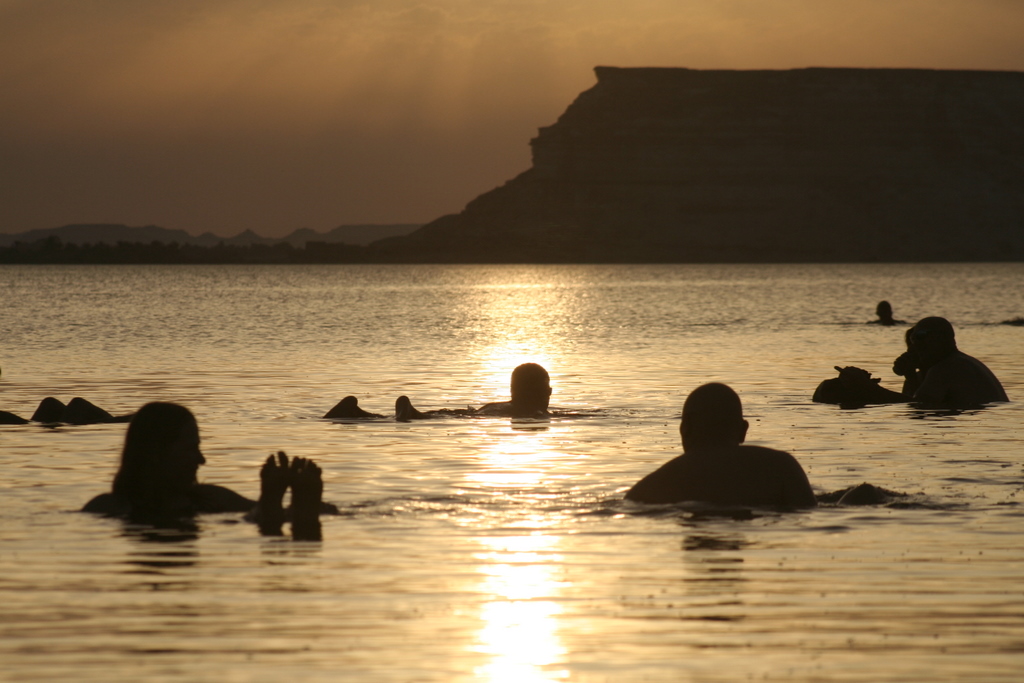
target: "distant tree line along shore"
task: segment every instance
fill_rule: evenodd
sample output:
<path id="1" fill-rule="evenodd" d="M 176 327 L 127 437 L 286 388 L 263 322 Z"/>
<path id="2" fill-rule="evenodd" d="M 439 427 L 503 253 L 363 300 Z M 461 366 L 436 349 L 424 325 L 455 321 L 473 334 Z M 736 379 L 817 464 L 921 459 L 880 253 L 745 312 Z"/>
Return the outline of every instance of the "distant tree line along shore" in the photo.
<path id="1" fill-rule="evenodd" d="M 333 242 L 310 241 L 298 247 L 289 243 L 240 245 L 222 243 L 211 246 L 160 242 L 72 243 L 65 243 L 58 237 L 53 236 L 32 242 L 16 242 L 12 245 L 0 247 L 0 264 L 310 264 L 453 263 L 518 263 L 514 255 L 504 259 L 497 255 L 462 257 L 457 253 L 448 258 L 418 257 L 407 252 L 395 253 L 375 245 L 356 245 Z M 536 259 L 531 262 L 566 263 L 679 263 L 864 262 L 859 258 L 839 259 L 808 255 L 804 258 L 781 259 L 764 254 L 694 251 L 689 258 L 680 256 L 638 258 L 636 253 L 619 258 L 588 258 L 568 259 L 552 253 L 550 259 Z M 938 259 L 949 262 L 976 260 L 965 254 L 963 258 Z M 1019 260 L 1009 253 L 1005 259 L 986 259 L 1012 261 Z M 868 259 L 877 263 L 883 259 Z"/>
<path id="2" fill-rule="evenodd" d="M 0 263 L 5 264 L 288 264 L 315 263 L 353 263 L 366 262 L 366 246 L 308 241 L 304 247 L 296 247 L 289 243 L 239 245 L 222 243 L 211 246 L 154 241 L 146 243 L 120 241 L 111 245 L 104 242 L 80 244 L 63 242 L 59 237 L 50 237 L 30 243 L 18 242 L 6 247 L 0 247 Z"/>

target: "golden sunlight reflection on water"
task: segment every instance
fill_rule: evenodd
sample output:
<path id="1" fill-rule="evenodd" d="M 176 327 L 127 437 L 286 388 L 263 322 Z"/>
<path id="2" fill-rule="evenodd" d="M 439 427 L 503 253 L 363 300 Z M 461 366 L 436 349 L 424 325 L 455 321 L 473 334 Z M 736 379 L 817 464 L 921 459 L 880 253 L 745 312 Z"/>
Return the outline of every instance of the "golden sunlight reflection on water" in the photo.
<path id="1" fill-rule="evenodd" d="M 550 427 L 544 421 L 530 421 L 512 422 L 509 432 L 497 432 L 480 429 L 477 434 L 482 444 L 478 457 L 480 462 L 478 468 L 466 472 L 465 478 L 475 486 L 483 486 L 496 489 L 514 489 L 537 487 L 550 478 L 554 462 L 565 459 L 565 454 L 555 450 Z"/>
<path id="2" fill-rule="evenodd" d="M 476 311 L 486 342 L 476 347 L 473 352 L 481 368 L 481 384 L 498 396 L 507 395 L 511 371 L 521 363 L 534 362 L 543 366 L 550 372 L 560 366 L 566 348 L 572 341 L 566 321 L 571 319 L 571 297 L 566 296 L 563 288 L 521 282 L 507 283 L 507 271 L 485 271 L 479 287 L 480 296 L 475 299 Z"/>
<path id="3" fill-rule="evenodd" d="M 555 600 L 563 587 L 558 575 L 561 556 L 556 552 L 559 544 L 557 537 L 538 532 L 530 535 L 510 537 L 486 537 L 477 539 L 485 548 L 474 556 L 480 563 L 478 570 L 482 576 L 479 590 L 490 597 L 482 606 L 480 616 L 483 623 L 474 650 L 492 657 L 489 663 L 477 669 L 478 675 L 493 683 L 516 683 L 524 681 L 548 681 L 568 678 L 568 671 L 547 668 L 559 662 L 566 651 L 558 636 L 558 619 L 563 609 Z"/>
<path id="4" fill-rule="evenodd" d="M 1024 624 L 1023 400 L 1022 329 L 997 322 L 1020 314 L 1024 264 L 873 266 L 158 267 L 0 268 L 3 410 L 29 415 L 43 396 L 83 396 L 120 415 L 154 399 L 180 402 L 195 411 L 209 462 L 200 477 L 256 497 L 259 463 L 279 448 L 323 466 L 326 498 L 343 512 L 325 518 L 321 545 L 265 538 L 236 514 L 202 516 L 194 536 L 165 543 L 75 510 L 111 485 L 126 426 L 0 427 L 0 515 L 0 679 L 74 681 L 142 680 L 443 682 L 692 680 L 890 681 L 1019 680 Z M 679 411 L 689 390 L 710 379 L 728 381 L 742 397 L 754 443 L 792 451 L 819 492 L 867 481 L 910 494 L 895 505 L 725 517 L 631 505 L 621 498 L 631 484 L 679 452 Z M 836 363 L 862 364 L 892 386 L 891 359 L 904 348 L 903 331 L 864 324 L 880 297 L 894 300 L 901 319 L 939 313 L 954 321 L 962 348 L 989 364 L 1016 402 L 956 415 L 930 415 L 902 405 L 851 410 L 811 403 L 810 394 Z M 423 411 L 508 399 L 511 369 L 532 360 L 552 373 L 554 415 L 547 421 L 448 415 L 400 424 L 389 413 L 396 397 L 405 394 Z M 319 416 L 349 393 L 382 418 L 333 422 Z"/>

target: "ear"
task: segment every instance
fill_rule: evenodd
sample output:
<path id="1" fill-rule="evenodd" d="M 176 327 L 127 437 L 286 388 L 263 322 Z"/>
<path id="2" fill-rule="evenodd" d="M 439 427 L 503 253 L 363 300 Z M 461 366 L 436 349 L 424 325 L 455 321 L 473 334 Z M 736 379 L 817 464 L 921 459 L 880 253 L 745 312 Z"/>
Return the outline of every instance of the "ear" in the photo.
<path id="1" fill-rule="evenodd" d="M 738 443 L 742 444 L 745 440 L 747 432 L 749 428 L 749 422 L 746 420 L 742 420 L 742 426 L 739 431 L 738 437 Z"/>

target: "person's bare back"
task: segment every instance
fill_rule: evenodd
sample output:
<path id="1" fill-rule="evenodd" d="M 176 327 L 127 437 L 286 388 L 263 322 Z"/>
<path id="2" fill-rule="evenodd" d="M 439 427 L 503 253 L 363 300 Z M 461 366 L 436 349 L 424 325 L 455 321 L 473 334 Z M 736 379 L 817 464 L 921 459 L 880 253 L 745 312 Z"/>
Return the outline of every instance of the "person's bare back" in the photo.
<path id="1" fill-rule="evenodd" d="M 814 507 L 816 501 L 804 470 L 792 455 L 786 452 L 763 447 L 738 445 L 737 446 L 688 452 L 670 461 L 638 482 L 626 495 L 627 499 L 642 503 L 659 504 L 693 501 L 729 506 L 775 507 L 784 508 Z"/>
<path id="2" fill-rule="evenodd" d="M 742 446 L 749 425 L 742 415 L 742 406 L 738 395 L 725 384 L 712 383 L 696 388 L 685 401 L 680 428 L 684 453 L 643 478 L 627 492 L 626 499 L 642 503 L 663 504 L 693 501 L 720 505 L 793 508 L 816 506 L 816 499 L 803 469 L 794 457 L 786 452 L 758 446 Z"/>
<path id="3" fill-rule="evenodd" d="M 958 350 L 933 364 L 928 370 L 914 395 L 914 400 L 929 405 L 973 406 L 994 402 L 1007 402 L 1008 398 L 1001 384 L 989 368 L 977 359 Z"/>

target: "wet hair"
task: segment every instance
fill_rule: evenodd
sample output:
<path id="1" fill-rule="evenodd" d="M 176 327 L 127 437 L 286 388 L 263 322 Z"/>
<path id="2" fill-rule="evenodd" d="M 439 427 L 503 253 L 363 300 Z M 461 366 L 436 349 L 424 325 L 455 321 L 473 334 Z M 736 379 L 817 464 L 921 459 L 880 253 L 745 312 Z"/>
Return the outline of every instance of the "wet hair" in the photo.
<path id="1" fill-rule="evenodd" d="M 536 363 L 525 363 L 516 367 L 512 372 L 510 392 L 513 402 L 527 401 L 542 403 L 546 409 L 551 392 L 548 372 L 540 365 Z"/>
<path id="2" fill-rule="evenodd" d="M 892 307 L 888 301 L 883 300 L 878 303 L 876 307 L 876 314 L 880 317 L 892 317 Z"/>
<path id="3" fill-rule="evenodd" d="M 684 449 L 689 445 L 703 445 L 741 442 L 745 433 L 745 425 L 740 398 L 733 389 L 722 383 L 707 383 L 691 392 L 684 403 L 680 429 L 684 443 Z"/>
<path id="4" fill-rule="evenodd" d="M 145 405 L 138 411 L 128 426 L 119 469 L 114 479 L 112 490 L 113 494 L 136 503 L 145 503 L 160 497 L 161 490 L 160 471 L 161 462 L 167 455 L 171 446 L 179 437 L 185 426 L 196 423 L 195 416 L 186 408 L 175 403 L 153 402 Z"/>

